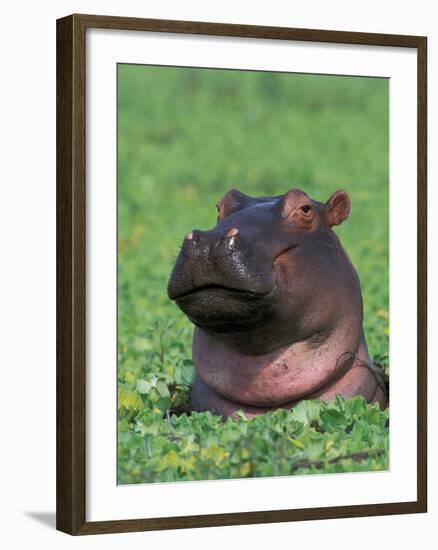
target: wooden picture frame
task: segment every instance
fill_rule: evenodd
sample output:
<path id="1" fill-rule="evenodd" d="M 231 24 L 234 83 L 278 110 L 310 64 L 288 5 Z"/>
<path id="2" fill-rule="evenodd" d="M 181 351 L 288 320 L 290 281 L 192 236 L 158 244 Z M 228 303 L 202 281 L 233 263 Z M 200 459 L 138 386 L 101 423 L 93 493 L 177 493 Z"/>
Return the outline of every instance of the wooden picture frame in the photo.
<path id="1" fill-rule="evenodd" d="M 398 35 L 257 26 L 86 15 L 74 15 L 57 20 L 57 529 L 73 535 L 278 522 L 426 512 L 427 508 L 427 378 L 426 374 L 427 324 L 426 294 L 427 198 L 427 43 L 426 37 Z M 418 90 L 417 119 L 418 123 L 417 146 L 418 261 L 417 266 L 418 285 L 417 292 L 418 314 L 417 372 L 418 379 L 417 402 L 417 500 L 380 504 L 250 512 L 89 522 L 86 518 L 86 301 L 86 158 L 85 135 L 86 115 L 85 100 L 86 49 L 85 34 L 91 28 L 202 35 L 397 47 L 416 49 L 418 66 L 417 81 Z"/>

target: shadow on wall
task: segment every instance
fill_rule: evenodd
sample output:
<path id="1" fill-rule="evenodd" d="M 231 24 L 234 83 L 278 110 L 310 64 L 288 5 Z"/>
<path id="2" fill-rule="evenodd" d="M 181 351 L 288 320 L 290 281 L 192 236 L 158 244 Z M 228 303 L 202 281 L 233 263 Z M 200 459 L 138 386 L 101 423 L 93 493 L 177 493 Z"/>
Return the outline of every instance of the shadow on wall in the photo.
<path id="1" fill-rule="evenodd" d="M 26 512 L 25 511 L 25 515 L 30 518 L 35 520 L 41 524 L 42 524 L 53 529 L 57 528 L 56 527 L 56 516 L 55 512 L 49 512 L 30 511 Z"/>

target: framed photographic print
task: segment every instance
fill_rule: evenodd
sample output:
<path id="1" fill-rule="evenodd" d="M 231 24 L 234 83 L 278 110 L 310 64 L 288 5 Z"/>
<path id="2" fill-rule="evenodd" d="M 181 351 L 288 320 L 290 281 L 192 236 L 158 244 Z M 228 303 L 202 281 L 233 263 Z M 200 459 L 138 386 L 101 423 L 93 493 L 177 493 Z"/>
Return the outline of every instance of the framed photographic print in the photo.
<path id="1" fill-rule="evenodd" d="M 83 15 L 73 15 L 57 21 L 57 528 L 73 535 L 423 512 L 427 510 L 426 369 L 426 124 L 426 37 Z"/>

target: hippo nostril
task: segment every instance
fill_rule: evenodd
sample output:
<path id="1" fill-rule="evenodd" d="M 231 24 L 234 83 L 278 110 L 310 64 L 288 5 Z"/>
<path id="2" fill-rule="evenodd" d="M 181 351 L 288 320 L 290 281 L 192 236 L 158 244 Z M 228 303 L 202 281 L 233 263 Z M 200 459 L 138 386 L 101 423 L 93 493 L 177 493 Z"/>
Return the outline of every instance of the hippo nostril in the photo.
<path id="1" fill-rule="evenodd" d="M 202 239 L 202 233 L 199 229 L 194 229 L 188 233 L 185 237 L 185 241 L 190 243 L 191 244 L 195 245 L 199 245 Z"/>
<path id="2" fill-rule="evenodd" d="M 227 237 L 233 237 L 238 234 L 238 229 L 236 228 L 229 228 L 225 235 Z"/>
<path id="3" fill-rule="evenodd" d="M 225 234 L 225 241 L 226 245 L 229 250 L 234 250 L 236 243 L 236 236 L 237 236 L 239 232 L 237 228 L 229 228 Z"/>

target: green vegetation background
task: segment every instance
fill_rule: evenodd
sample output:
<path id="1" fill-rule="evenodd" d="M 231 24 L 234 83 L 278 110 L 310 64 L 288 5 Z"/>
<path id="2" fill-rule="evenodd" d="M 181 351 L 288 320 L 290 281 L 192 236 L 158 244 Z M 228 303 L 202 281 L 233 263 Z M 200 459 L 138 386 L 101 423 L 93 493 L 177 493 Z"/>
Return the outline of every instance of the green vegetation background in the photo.
<path id="1" fill-rule="evenodd" d="M 300 187 L 316 200 L 325 201 L 335 189 L 346 188 L 352 200 L 352 216 L 336 230 L 360 275 L 364 298 L 366 336 L 372 357 L 388 368 L 388 119 L 389 83 L 385 79 L 118 65 L 118 343 L 119 414 L 118 483 L 212 479 L 266 475 L 384 469 L 388 467 L 388 412 L 365 404 L 361 397 L 348 401 L 338 399 L 331 403 L 305 402 L 291 412 L 277 411 L 249 421 L 244 418 L 225 422 L 210 413 L 187 414 L 191 376 L 191 324 L 166 296 L 166 283 L 184 235 L 193 228 L 211 228 L 216 222 L 215 202 L 232 186 L 252 195 L 280 194 L 292 187 Z"/>

